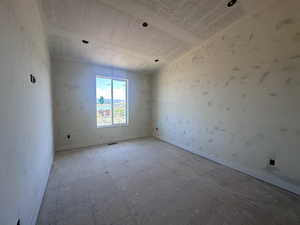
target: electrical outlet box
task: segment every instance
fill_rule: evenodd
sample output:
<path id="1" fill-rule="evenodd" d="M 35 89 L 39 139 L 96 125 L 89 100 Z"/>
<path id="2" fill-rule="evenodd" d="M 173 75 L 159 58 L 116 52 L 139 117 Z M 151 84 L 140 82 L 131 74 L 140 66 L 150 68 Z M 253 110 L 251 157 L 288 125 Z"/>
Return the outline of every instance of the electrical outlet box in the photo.
<path id="1" fill-rule="evenodd" d="M 35 82 L 36 84 L 36 79 L 34 75 L 33 77 L 33 74 L 30 74 L 30 82 L 34 84 Z"/>
<path id="2" fill-rule="evenodd" d="M 275 166 L 275 160 L 274 159 L 270 159 L 269 162 L 270 167 L 271 166 Z"/>

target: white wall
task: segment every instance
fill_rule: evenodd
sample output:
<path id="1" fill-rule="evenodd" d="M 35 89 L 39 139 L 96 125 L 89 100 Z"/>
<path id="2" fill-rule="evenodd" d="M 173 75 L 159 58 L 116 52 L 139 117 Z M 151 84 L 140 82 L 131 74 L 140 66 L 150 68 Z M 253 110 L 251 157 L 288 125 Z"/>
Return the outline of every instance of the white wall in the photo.
<path id="1" fill-rule="evenodd" d="M 50 67 L 47 47 L 42 24 L 39 12 L 39 7 L 35 0 L 0 0 L 0 106 L 0 141 L 1 145 L 0 154 L 0 225 L 15 225 L 20 217 L 22 225 L 34 225 L 46 185 L 53 155 L 52 122 L 52 110 L 50 80 Z M 36 84 L 30 83 L 29 76 L 31 73 L 35 75 L 37 80 Z"/>
<path id="2" fill-rule="evenodd" d="M 151 136 L 151 109 L 150 102 L 151 93 L 149 76 L 145 75 L 128 72 L 117 69 L 59 59 L 52 60 L 53 68 L 53 83 L 54 105 L 55 135 L 55 142 L 56 150 L 70 149 L 85 146 L 108 143 L 113 141 L 117 141 L 147 136 Z M 99 128 L 96 127 L 96 75 L 124 78 L 128 79 L 129 91 L 128 97 L 129 99 L 129 127 Z M 70 141 L 66 138 L 67 134 L 71 135 Z"/>
<path id="3" fill-rule="evenodd" d="M 153 84 L 154 91 L 153 134 L 161 139 L 193 152 L 213 159 L 286 188 L 292 191 L 300 193 L 300 117 L 300 106 L 299 102 L 300 86 L 300 1 L 288 0 L 283 2 L 279 1 L 270 5 L 266 9 L 244 18 L 223 31 L 215 35 L 202 45 L 186 54 L 165 68 L 155 76 Z M 268 163 L 270 158 L 276 159 L 276 168 L 269 168 Z"/>

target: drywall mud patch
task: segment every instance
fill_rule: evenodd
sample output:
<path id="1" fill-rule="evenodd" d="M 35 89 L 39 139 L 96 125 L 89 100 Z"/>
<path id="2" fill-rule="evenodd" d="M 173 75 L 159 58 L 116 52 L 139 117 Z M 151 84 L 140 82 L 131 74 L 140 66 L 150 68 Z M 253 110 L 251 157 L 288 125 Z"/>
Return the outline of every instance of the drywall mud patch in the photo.
<path id="1" fill-rule="evenodd" d="M 269 95 L 273 97 L 277 97 L 279 95 L 277 93 L 273 92 L 269 93 Z"/>
<path id="2" fill-rule="evenodd" d="M 265 137 L 266 136 L 262 133 L 257 133 L 257 134 L 245 141 L 245 143 L 244 143 L 246 147 L 251 147 L 259 144 L 264 141 Z"/>
<path id="3" fill-rule="evenodd" d="M 293 79 L 293 78 L 290 77 L 284 82 L 288 85 L 290 85 Z"/>
<path id="4" fill-rule="evenodd" d="M 286 66 L 282 68 L 282 71 L 289 72 L 289 73 L 297 70 L 298 69 L 294 66 Z"/>
<path id="5" fill-rule="evenodd" d="M 233 68 L 232 71 L 240 71 L 240 68 L 236 66 L 236 67 Z"/>
<path id="6" fill-rule="evenodd" d="M 282 20 L 276 24 L 276 30 L 278 31 L 285 27 L 285 26 L 294 24 L 296 22 L 291 18 L 287 18 L 283 20 Z"/>
<path id="7" fill-rule="evenodd" d="M 300 59 L 300 55 L 293 55 L 295 56 L 291 56 L 290 59 L 293 60 Z"/>
<path id="8" fill-rule="evenodd" d="M 225 87 L 229 86 L 229 85 L 231 82 L 232 81 L 235 79 L 235 76 L 231 76 L 226 82 L 225 85 Z"/>
<path id="9" fill-rule="evenodd" d="M 280 128 L 280 132 L 285 132 L 283 133 L 288 132 L 288 129 L 286 128 Z"/>
<path id="10" fill-rule="evenodd" d="M 249 41 L 253 40 L 254 36 L 254 34 L 252 32 L 249 36 Z"/>
<path id="11" fill-rule="evenodd" d="M 240 84 L 246 84 L 248 79 L 248 77 L 249 76 L 245 75 L 241 77 L 240 78 Z"/>
<path id="12" fill-rule="evenodd" d="M 192 63 L 195 64 L 203 63 L 205 58 L 203 57 L 205 56 L 193 56 L 192 59 Z"/>
<path id="13" fill-rule="evenodd" d="M 259 70 L 257 69 L 261 69 L 261 66 L 259 65 L 254 65 L 253 68 Z"/>
<path id="14" fill-rule="evenodd" d="M 292 39 L 294 42 L 300 42 L 300 32 L 296 32 L 298 33 L 295 33 Z"/>
<path id="15" fill-rule="evenodd" d="M 259 80 L 259 83 L 262 84 L 267 78 L 270 74 L 270 72 L 266 72 L 262 74 Z"/>

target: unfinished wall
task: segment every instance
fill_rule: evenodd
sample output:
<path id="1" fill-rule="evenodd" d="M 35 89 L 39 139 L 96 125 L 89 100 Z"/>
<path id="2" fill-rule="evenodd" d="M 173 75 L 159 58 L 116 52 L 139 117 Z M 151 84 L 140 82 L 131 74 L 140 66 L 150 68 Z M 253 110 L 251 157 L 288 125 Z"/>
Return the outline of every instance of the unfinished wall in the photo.
<path id="1" fill-rule="evenodd" d="M 208 157 L 296 192 L 300 193 L 300 166 L 299 162 L 300 154 L 300 117 L 300 106 L 299 102 L 300 90 L 300 1 L 288 0 L 283 2 L 277 1 L 265 9 L 242 19 L 225 30 L 215 35 L 202 45 L 183 56 L 162 70 L 154 79 L 154 114 L 153 134 L 161 139 L 198 154 Z M 276 166 L 272 168 L 268 165 L 270 157 L 276 160 Z"/>
<path id="2" fill-rule="evenodd" d="M 51 90 L 50 85 L 50 67 L 47 47 L 37 3 L 33 0 L 22 1 L 18 0 L 0 0 L 0 7 L 0 105 L 0 141 L 1 145 L 0 154 L 0 225 L 15 225 L 20 217 L 22 225 L 34 225 L 46 185 L 53 155 Z M 36 84 L 30 83 L 29 74 L 34 74 L 36 78 Z"/>
<path id="3" fill-rule="evenodd" d="M 136 74 L 116 69 L 89 64 L 69 61 L 59 59 L 52 61 L 53 65 L 53 82 L 54 104 L 55 132 L 55 143 L 57 150 L 67 149 L 79 147 L 106 143 L 140 137 L 151 136 L 151 131 L 150 84 L 148 75 Z M 119 78 L 124 78 L 128 79 L 129 91 L 128 95 L 129 105 L 129 127 L 96 128 L 96 75 L 109 76 Z M 67 134 L 71 134 L 71 140 L 67 139 Z"/>

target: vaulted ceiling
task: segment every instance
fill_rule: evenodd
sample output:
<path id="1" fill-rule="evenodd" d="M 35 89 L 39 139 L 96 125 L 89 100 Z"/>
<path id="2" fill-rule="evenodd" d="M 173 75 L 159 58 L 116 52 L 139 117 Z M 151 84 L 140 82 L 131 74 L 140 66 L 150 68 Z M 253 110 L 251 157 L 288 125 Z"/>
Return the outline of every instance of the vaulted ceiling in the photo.
<path id="1" fill-rule="evenodd" d="M 106 65 L 130 70 L 151 71 L 159 68 L 208 38 L 215 33 L 223 29 L 251 11 L 258 9 L 265 0 L 240 0 L 232 7 L 227 7 L 228 0 L 41 0 L 48 37 L 51 57 L 56 57 Z M 81 40 L 88 40 L 90 44 L 83 44 Z M 147 27 L 142 26 L 144 22 L 148 23 Z M 159 62 L 154 61 L 159 58 Z"/>

